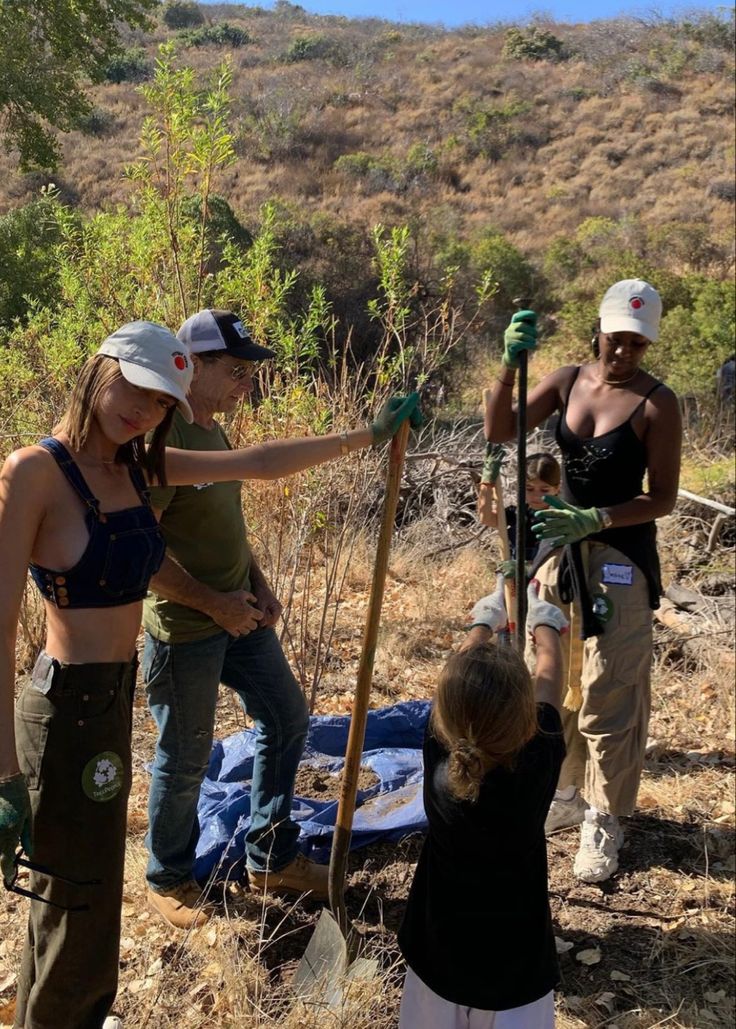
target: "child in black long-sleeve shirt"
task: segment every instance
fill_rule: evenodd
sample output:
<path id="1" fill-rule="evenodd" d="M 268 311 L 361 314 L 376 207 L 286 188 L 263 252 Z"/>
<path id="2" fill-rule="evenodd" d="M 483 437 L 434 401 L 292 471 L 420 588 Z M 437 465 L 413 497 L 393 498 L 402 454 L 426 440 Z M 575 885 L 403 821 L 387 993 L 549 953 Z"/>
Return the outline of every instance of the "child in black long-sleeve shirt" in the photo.
<path id="1" fill-rule="evenodd" d="M 511 648 L 488 645 L 493 633 L 506 625 L 501 575 L 496 593 L 475 604 L 471 631 L 463 651 L 450 658 L 440 679 L 424 744 L 424 800 L 429 829 L 416 871 L 398 940 L 408 966 L 399 1029 L 554 1029 L 554 987 L 559 976 L 547 889 L 547 863 L 544 824 L 565 752 L 559 711 L 563 661 L 558 634 L 568 625 L 557 607 L 540 601 L 530 585 L 528 625 L 536 645 L 537 658 L 534 684 L 521 657 Z"/>

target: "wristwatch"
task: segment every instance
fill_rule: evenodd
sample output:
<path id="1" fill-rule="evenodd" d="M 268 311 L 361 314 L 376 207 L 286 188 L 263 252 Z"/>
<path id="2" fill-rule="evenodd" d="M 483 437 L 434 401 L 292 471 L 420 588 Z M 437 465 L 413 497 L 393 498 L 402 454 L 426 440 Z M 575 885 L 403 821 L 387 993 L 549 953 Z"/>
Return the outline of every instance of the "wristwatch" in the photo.
<path id="1" fill-rule="evenodd" d="M 613 520 L 610 514 L 607 510 L 603 508 L 599 508 L 598 511 L 601 521 L 603 529 L 607 529 L 611 528 L 613 524 Z"/>
<path id="2" fill-rule="evenodd" d="M 345 456 L 351 453 L 351 449 L 348 440 L 348 435 L 346 431 L 344 431 L 339 434 L 339 439 L 340 455 Z"/>

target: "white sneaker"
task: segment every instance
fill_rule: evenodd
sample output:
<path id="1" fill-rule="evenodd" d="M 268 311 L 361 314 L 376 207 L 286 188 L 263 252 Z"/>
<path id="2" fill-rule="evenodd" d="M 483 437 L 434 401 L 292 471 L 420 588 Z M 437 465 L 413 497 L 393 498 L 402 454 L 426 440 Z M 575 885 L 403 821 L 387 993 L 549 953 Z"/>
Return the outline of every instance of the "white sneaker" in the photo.
<path id="1" fill-rule="evenodd" d="M 549 835 L 558 831 L 578 825 L 582 822 L 587 809 L 587 804 L 577 789 L 574 795 L 570 800 L 554 799 L 550 807 L 545 823 L 545 834 Z"/>
<path id="2" fill-rule="evenodd" d="M 123 1029 L 123 1023 L 119 1017 L 114 1015 L 112 1016 L 108 1016 L 104 1021 L 102 1029 Z"/>
<path id="3" fill-rule="evenodd" d="M 575 858 L 573 870 L 576 877 L 584 882 L 593 883 L 605 881 L 618 870 L 618 852 L 623 843 L 623 834 L 616 816 L 606 814 L 591 807 L 586 812 L 582 823 L 580 846 Z"/>

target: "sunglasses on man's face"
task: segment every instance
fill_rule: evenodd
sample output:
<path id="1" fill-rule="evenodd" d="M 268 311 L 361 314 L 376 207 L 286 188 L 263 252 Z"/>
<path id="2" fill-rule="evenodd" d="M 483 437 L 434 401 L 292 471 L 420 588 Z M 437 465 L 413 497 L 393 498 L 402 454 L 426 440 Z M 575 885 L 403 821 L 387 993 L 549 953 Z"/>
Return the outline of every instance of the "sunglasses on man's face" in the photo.
<path id="1" fill-rule="evenodd" d="M 15 854 L 13 878 L 9 881 L 3 878 L 4 887 L 9 891 L 32 900 L 36 900 L 59 909 L 72 912 L 85 911 L 90 910 L 90 904 L 84 904 L 68 906 L 48 899 L 34 892 L 17 885 L 17 880 L 19 873 L 19 867 L 31 870 L 69 885 L 81 887 L 98 886 L 102 884 L 102 880 L 97 879 L 87 880 L 76 880 L 57 875 L 45 866 L 27 860 L 22 857 L 22 849 Z"/>
<path id="2" fill-rule="evenodd" d="M 240 381 L 245 378 L 254 374 L 256 362 L 252 361 L 240 361 L 237 365 L 229 366 L 222 358 L 215 358 L 219 362 L 225 364 L 230 368 L 230 375 L 233 380 Z"/>

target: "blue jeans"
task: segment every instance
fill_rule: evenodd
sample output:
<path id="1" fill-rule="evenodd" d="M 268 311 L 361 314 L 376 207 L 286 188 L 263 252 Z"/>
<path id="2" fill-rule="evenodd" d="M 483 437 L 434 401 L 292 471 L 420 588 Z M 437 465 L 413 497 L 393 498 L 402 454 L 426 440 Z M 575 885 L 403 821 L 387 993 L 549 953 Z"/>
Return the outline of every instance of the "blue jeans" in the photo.
<path id="1" fill-rule="evenodd" d="M 200 788 L 208 766 L 212 744 L 218 687 L 220 682 L 236 691 L 247 714 L 253 719 L 257 735 L 251 797 L 251 825 L 245 839 L 248 867 L 258 871 L 281 869 L 296 857 L 299 828 L 290 818 L 294 781 L 308 729 L 308 711 L 304 696 L 291 671 L 273 627 L 260 629 L 236 638 L 223 631 L 199 641 L 167 644 L 146 634 L 142 668 L 148 692 L 148 704 L 159 730 L 149 798 L 149 829 L 146 839 L 149 855 L 147 878 L 151 888 L 160 892 L 192 878 L 199 827 L 197 809 Z"/>

